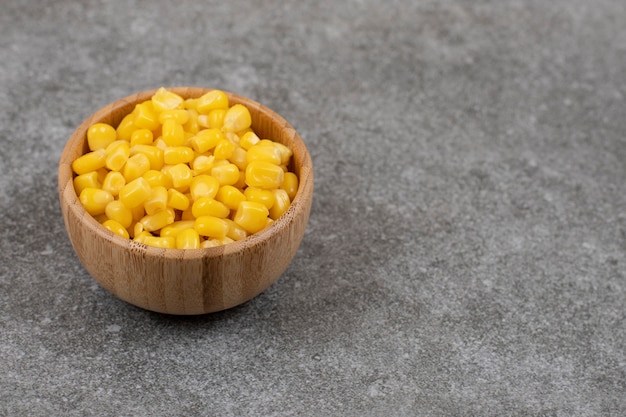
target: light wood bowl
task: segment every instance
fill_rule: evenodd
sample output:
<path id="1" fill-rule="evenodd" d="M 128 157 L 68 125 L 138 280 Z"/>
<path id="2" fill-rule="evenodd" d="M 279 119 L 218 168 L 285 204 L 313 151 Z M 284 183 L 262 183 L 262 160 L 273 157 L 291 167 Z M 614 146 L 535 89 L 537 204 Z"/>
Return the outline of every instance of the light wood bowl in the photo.
<path id="1" fill-rule="evenodd" d="M 299 178 L 299 189 L 287 212 L 265 229 L 242 240 L 219 247 L 193 250 L 165 249 L 151 247 L 117 236 L 99 224 L 81 205 L 73 185 L 72 162 L 87 151 L 86 132 L 91 124 L 105 122 L 116 126 L 126 114 L 130 113 L 137 103 L 150 99 L 156 89 L 132 95 L 107 105 L 86 119 L 70 137 L 61 155 L 58 173 L 58 188 L 61 208 L 67 232 L 77 256 L 90 275 L 106 289 L 119 298 L 138 307 L 157 312 L 181 315 L 194 315 L 220 311 L 242 304 L 258 295 L 279 279 L 294 257 L 303 237 L 309 217 L 313 191 L 313 168 L 310 154 L 298 133 L 286 120 L 268 108 L 250 99 L 227 92 L 231 104 L 240 103 L 248 107 L 252 117 L 252 127 L 261 138 L 268 138 L 286 145 L 293 150 L 292 169 Z M 168 89 L 186 98 L 196 98 L 210 90 L 201 88 L 181 87 Z"/>

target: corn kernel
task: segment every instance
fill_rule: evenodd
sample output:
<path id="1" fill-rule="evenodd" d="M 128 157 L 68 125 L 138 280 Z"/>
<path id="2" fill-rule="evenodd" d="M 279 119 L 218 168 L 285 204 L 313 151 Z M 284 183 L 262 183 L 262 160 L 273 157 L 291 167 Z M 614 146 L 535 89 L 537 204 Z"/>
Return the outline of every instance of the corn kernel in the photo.
<path id="1" fill-rule="evenodd" d="M 182 231 L 188 229 L 193 229 L 195 224 L 195 220 L 181 220 L 173 222 L 173 223 L 162 228 L 160 232 L 160 236 L 166 237 L 167 236 L 175 237 Z"/>
<path id="2" fill-rule="evenodd" d="M 293 154 L 292 150 L 290 148 L 283 144 L 278 142 L 272 142 L 272 143 L 274 147 L 279 149 L 281 157 L 281 165 L 286 165 L 290 162 L 289 161 Z"/>
<path id="3" fill-rule="evenodd" d="M 171 179 L 165 175 L 161 170 L 155 170 L 151 169 L 142 175 L 143 178 L 147 180 L 151 187 L 154 186 L 163 186 L 168 189 L 172 187 Z"/>
<path id="4" fill-rule="evenodd" d="M 192 181 L 193 175 L 189 166 L 183 163 L 170 166 L 166 166 L 162 169 L 166 175 L 170 177 L 173 187 L 180 191 L 184 191 L 188 188 Z"/>
<path id="5" fill-rule="evenodd" d="M 242 135 L 240 139 L 240 146 L 247 151 L 248 150 L 253 146 L 260 142 L 260 139 L 254 132 L 250 131 Z"/>
<path id="6" fill-rule="evenodd" d="M 109 171 L 105 177 L 102 183 L 102 189 L 110 192 L 114 197 L 118 195 L 121 190 L 126 184 L 126 180 L 123 175 L 119 172 L 115 171 Z"/>
<path id="7" fill-rule="evenodd" d="M 198 174 L 204 173 L 210 171 L 214 164 L 215 157 L 212 155 L 198 155 L 192 162 L 191 166 L 195 173 Z"/>
<path id="8" fill-rule="evenodd" d="M 106 156 L 105 167 L 112 171 L 120 171 L 124 165 L 127 161 L 130 155 L 130 150 L 129 143 L 123 140 L 119 140 L 111 143 L 106 149 Z"/>
<path id="9" fill-rule="evenodd" d="M 115 221 L 116 220 L 109 219 L 102 223 L 103 226 L 112 232 L 118 235 L 127 239 L 131 238 L 130 237 L 128 232 L 126 228 L 122 226 L 119 222 Z"/>
<path id="10" fill-rule="evenodd" d="M 162 111 L 159 115 L 159 120 L 162 125 L 166 120 L 171 119 L 175 121 L 181 125 L 185 125 L 189 120 L 190 116 L 188 111 L 184 109 L 171 109 Z"/>
<path id="11" fill-rule="evenodd" d="M 101 188 L 102 186 L 98 178 L 98 174 L 95 170 L 81 175 L 76 176 L 73 181 L 74 185 L 77 195 L 80 195 L 83 189 L 88 188 Z"/>
<path id="12" fill-rule="evenodd" d="M 274 193 L 270 190 L 267 190 L 255 187 L 248 187 L 244 190 L 244 194 L 248 201 L 252 201 L 257 202 L 262 204 L 269 209 L 271 208 L 275 201 Z"/>
<path id="13" fill-rule="evenodd" d="M 185 141 L 185 136 L 183 126 L 172 119 L 168 119 L 163 122 L 162 128 L 162 138 L 165 143 L 169 146 L 182 146 Z"/>
<path id="14" fill-rule="evenodd" d="M 281 165 L 281 152 L 279 148 L 271 145 L 265 145 L 260 143 L 253 146 L 248 150 L 246 155 L 246 159 L 248 163 L 254 161 L 265 161 L 277 165 Z"/>
<path id="15" fill-rule="evenodd" d="M 222 108 L 218 109 L 214 109 L 209 112 L 208 117 L 208 124 L 210 128 L 214 128 L 221 129 L 223 125 L 224 117 L 227 111 L 227 108 Z"/>
<path id="16" fill-rule="evenodd" d="M 175 209 L 183 211 L 188 209 L 190 202 L 187 196 L 175 189 L 169 187 L 168 191 L 168 195 L 167 206 Z"/>
<path id="17" fill-rule="evenodd" d="M 153 214 L 148 214 L 142 218 L 139 222 L 143 227 L 145 231 L 153 232 L 162 228 L 170 224 L 174 223 L 175 219 L 175 215 L 174 210 L 170 209 L 165 209 L 160 211 Z"/>
<path id="18" fill-rule="evenodd" d="M 218 129 L 206 129 L 198 132 L 191 140 L 191 145 L 194 150 L 198 153 L 204 153 L 212 149 L 222 140 L 226 139 L 225 135 Z"/>
<path id="19" fill-rule="evenodd" d="M 251 161 L 246 168 L 246 185 L 266 189 L 274 189 L 279 187 L 282 183 L 284 179 L 284 171 L 278 166 L 265 161 Z"/>
<path id="20" fill-rule="evenodd" d="M 163 167 L 164 163 L 164 151 L 156 146 L 138 144 L 130 148 L 130 155 L 133 156 L 137 154 L 142 154 L 147 157 L 149 162 L 150 170 L 159 170 Z"/>
<path id="21" fill-rule="evenodd" d="M 144 231 L 139 231 L 135 230 L 133 235 L 134 237 L 134 239 L 133 240 L 137 242 L 144 243 L 145 245 L 145 239 L 148 237 L 154 237 L 150 232 Z"/>
<path id="22" fill-rule="evenodd" d="M 77 174 L 80 175 L 93 171 L 96 171 L 101 168 L 105 167 L 106 157 L 106 153 L 104 149 L 98 149 L 98 150 L 86 153 L 73 161 L 72 166 L 73 171 Z"/>
<path id="23" fill-rule="evenodd" d="M 123 168 L 122 173 L 128 183 L 140 177 L 147 172 L 150 168 L 150 161 L 147 156 L 141 153 L 138 153 L 128 158 Z"/>
<path id="24" fill-rule="evenodd" d="M 240 170 L 244 170 L 247 166 L 247 153 L 245 149 L 240 146 L 236 146 L 230 158 L 229 157 L 230 162 L 236 165 Z"/>
<path id="25" fill-rule="evenodd" d="M 180 96 L 173 92 L 169 91 L 162 87 L 155 92 L 151 98 L 151 100 L 153 107 L 156 112 L 162 112 L 175 109 L 182 109 L 184 103 L 184 99 Z"/>
<path id="26" fill-rule="evenodd" d="M 151 187 L 151 193 L 149 197 L 143 203 L 145 211 L 148 215 L 152 215 L 160 211 L 164 211 L 167 206 L 168 200 L 168 191 L 165 187 L 161 186 Z"/>
<path id="27" fill-rule="evenodd" d="M 191 199 L 195 201 L 202 197 L 214 198 L 217 193 L 220 186 L 219 180 L 213 176 L 207 175 L 202 174 L 195 177 L 191 180 L 190 189 Z"/>
<path id="28" fill-rule="evenodd" d="M 224 117 L 223 124 L 223 130 L 226 132 L 238 132 L 248 128 L 251 126 L 251 116 L 249 110 L 244 105 L 236 104 L 229 108 Z"/>
<path id="29" fill-rule="evenodd" d="M 175 238 L 171 237 L 157 237 L 149 234 L 142 238 L 141 242 L 149 246 L 161 248 L 176 248 L 176 242 Z"/>
<path id="30" fill-rule="evenodd" d="M 213 90 L 204 94 L 204 95 L 197 99 L 196 104 L 196 110 L 200 113 L 208 114 L 211 110 L 220 108 L 227 109 L 229 105 L 228 98 L 225 93 L 219 90 Z"/>
<path id="31" fill-rule="evenodd" d="M 238 241 L 243 239 L 248 236 L 248 232 L 242 227 L 240 225 L 229 219 L 225 219 L 228 224 L 229 229 L 226 236 L 234 241 Z"/>
<path id="32" fill-rule="evenodd" d="M 291 202 L 288 195 L 286 191 L 282 189 L 276 189 L 272 191 L 274 195 L 275 201 L 274 205 L 270 208 L 269 213 L 269 217 L 274 220 L 278 219 L 281 215 L 285 213 L 289 207 Z"/>
<path id="33" fill-rule="evenodd" d="M 125 206 L 131 209 L 141 206 L 151 193 L 151 188 L 148 182 L 143 177 L 139 177 L 129 182 L 120 190 L 119 199 Z"/>
<path id="34" fill-rule="evenodd" d="M 100 149 L 106 149 L 106 147 L 117 139 L 117 135 L 116 131 L 113 127 L 108 124 L 104 123 L 97 123 L 90 126 L 87 132 L 87 136 L 88 146 L 91 151 L 94 151 Z"/>
<path id="35" fill-rule="evenodd" d="M 183 126 L 184 131 L 193 134 L 195 134 L 199 132 L 200 128 L 198 120 L 198 114 L 196 110 L 189 108 L 187 109 L 188 119 L 188 120 Z"/>
<path id="36" fill-rule="evenodd" d="M 266 206 L 260 203 L 251 201 L 244 201 L 240 203 L 233 219 L 235 223 L 250 233 L 255 233 L 265 228 L 267 224 L 266 220 L 269 214 L 269 212 Z"/>
<path id="37" fill-rule="evenodd" d="M 220 239 L 226 237 L 229 229 L 228 223 L 223 219 L 217 217 L 209 216 L 201 216 L 196 218 L 194 226 L 195 231 L 200 235 Z"/>
<path id="38" fill-rule="evenodd" d="M 298 190 L 298 184 L 299 186 L 298 178 L 296 174 L 292 172 L 285 172 L 283 181 L 280 188 L 286 191 L 288 195 L 290 200 L 293 201 Z"/>
<path id="39" fill-rule="evenodd" d="M 215 147 L 213 154 L 217 159 L 227 159 L 231 157 L 233 153 L 235 148 L 235 144 L 233 144 L 230 140 L 226 139 L 221 139 Z"/>
<path id="40" fill-rule="evenodd" d="M 207 248 L 217 247 L 222 246 L 222 242 L 218 239 L 208 239 L 201 242 L 200 247 L 204 249 Z"/>
<path id="41" fill-rule="evenodd" d="M 118 126 L 116 130 L 117 138 L 119 140 L 123 140 L 130 141 L 133 132 L 139 128 L 135 126 L 134 121 L 135 115 L 132 113 L 125 116 L 122 120 Z"/>
<path id="42" fill-rule="evenodd" d="M 159 125 L 158 116 L 154 109 L 153 105 L 151 101 L 146 101 L 136 105 L 133 112 L 134 116 L 134 125 L 139 128 L 145 128 L 151 130 L 156 129 Z"/>
<path id="43" fill-rule="evenodd" d="M 230 209 L 225 205 L 221 202 L 209 197 L 202 197 L 193 202 L 192 208 L 192 213 L 194 217 L 206 216 L 210 216 L 222 218 L 226 218 L 230 213 Z"/>
<path id="44" fill-rule="evenodd" d="M 241 191 L 235 187 L 230 185 L 223 185 L 218 191 L 215 197 L 215 199 L 221 202 L 225 205 L 232 210 L 236 210 L 241 202 L 245 201 L 246 199 L 245 195 Z"/>
<path id="45" fill-rule="evenodd" d="M 106 205 L 105 210 L 105 214 L 108 219 L 114 220 L 126 228 L 130 228 L 133 222 L 133 215 L 131 209 L 125 206 L 121 201 L 117 200 L 113 200 Z"/>
<path id="46" fill-rule="evenodd" d="M 87 212 L 93 216 L 104 214 L 106 206 L 110 202 L 114 199 L 110 192 L 101 189 L 93 188 L 87 188 L 83 189 L 79 196 L 79 199 Z"/>
<path id="47" fill-rule="evenodd" d="M 180 232 L 176 237 L 176 248 L 181 249 L 196 249 L 200 248 L 200 238 L 198 233 L 195 229 L 191 228 L 192 229 L 186 229 Z"/>
<path id="48" fill-rule="evenodd" d="M 211 176 L 217 179 L 220 185 L 233 185 L 238 182 L 240 173 L 239 168 L 235 165 L 231 163 L 226 163 L 226 164 L 215 166 L 211 169 Z"/>
<path id="49" fill-rule="evenodd" d="M 137 129 L 132 132 L 130 139 L 130 146 L 132 147 L 136 145 L 152 145 L 154 138 L 153 132 L 147 129 Z"/>
<path id="50" fill-rule="evenodd" d="M 184 146 L 169 146 L 163 150 L 163 159 L 166 164 L 174 165 L 182 163 L 187 163 L 192 162 L 195 156 L 194 151 L 192 148 Z"/>

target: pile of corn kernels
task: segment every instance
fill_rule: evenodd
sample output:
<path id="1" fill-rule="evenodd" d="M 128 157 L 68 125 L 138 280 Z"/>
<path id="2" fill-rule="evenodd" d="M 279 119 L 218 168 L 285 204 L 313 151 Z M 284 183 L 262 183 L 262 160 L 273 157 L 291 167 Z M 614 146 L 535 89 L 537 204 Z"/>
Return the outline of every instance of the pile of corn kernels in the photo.
<path id="1" fill-rule="evenodd" d="M 149 100 L 138 104 L 116 127 L 103 123 L 96 123 L 88 128 L 87 137 L 89 151 L 73 162 L 74 187 L 84 208 L 106 228 L 119 235 L 148 245 L 164 248 L 192 249 L 212 247 L 240 240 L 267 227 L 287 210 L 298 189 L 298 177 L 287 169 L 293 153 L 287 146 L 271 140 L 259 138 L 251 128 L 251 114 L 241 103 L 230 106 L 227 94 L 219 90 L 212 90 L 197 99 L 186 99 L 161 87 Z"/>

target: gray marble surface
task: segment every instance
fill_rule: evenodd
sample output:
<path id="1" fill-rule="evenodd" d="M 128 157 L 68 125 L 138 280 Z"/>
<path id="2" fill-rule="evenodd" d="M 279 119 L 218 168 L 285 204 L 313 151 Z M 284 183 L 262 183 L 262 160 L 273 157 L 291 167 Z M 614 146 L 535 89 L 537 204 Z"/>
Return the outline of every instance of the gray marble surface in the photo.
<path id="1" fill-rule="evenodd" d="M 0 17 L 0 416 L 621 416 L 626 412 L 626 5 L 623 0 L 391 1 L 362 0 L 301 2 L 261 1 L 60 1 L 4 0 Z M 67 138 L 86 116 L 115 99 L 150 88 L 182 85 L 220 88 L 251 97 L 276 110 L 298 129 L 312 153 L 316 173 L 315 194 L 309 227 L 296 258 L 278 282 L 252 301 L 227 311 L 199 317 L 172 317 L 144 311 L 119 301 L 96 284 L 79 263 L 66 236 L 56 193 L 56 163 Z"/>

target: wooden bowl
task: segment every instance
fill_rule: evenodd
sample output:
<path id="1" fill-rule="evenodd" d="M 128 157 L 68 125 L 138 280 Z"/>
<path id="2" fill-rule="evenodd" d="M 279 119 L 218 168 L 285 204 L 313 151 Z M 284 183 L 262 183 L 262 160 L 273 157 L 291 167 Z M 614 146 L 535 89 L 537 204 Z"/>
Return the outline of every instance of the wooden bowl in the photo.
<path id="1" fill-rule="evenodd" d="M 280 277 L 294 257 L 303 237 L 310 213 L 313 190 L 313 167 L 309 152 L 296 130 L 278 114 L 253 100 L 227 92 L 231 104 L 240 103 L 248 107 L 252 117 L 252 127 L 261 138 L 268 138 L 286 145 L 293 151 L 291 170 L 299 177 L 299 189 L 287 212 L 267 228 L 242 240 L 219 247 L 192 250 L 164 249 L 149 246 L 115 235 L 100 224 L 82 207 L 73 185 L 72 162 L 87 151 L 86 133 L 90 125 L 101 122 L 117 125 L 125 115 L 131 112 L 137 103 L 150 99 L 156 89 L 132 95 L 107 105 L 86 119 L 70 137 L 61 155 L 58 173 L 58 188 L 61 208 L 67 232 L 77 256 L 88 272 L 106 289 L 124 301 L 151 311 L 181 315 L 203 314 L 228 309 L 250 300 L 265 290 Z M 182 87 L 168 89 L 186 98 L 198 98 L 210 89 Z"/>

